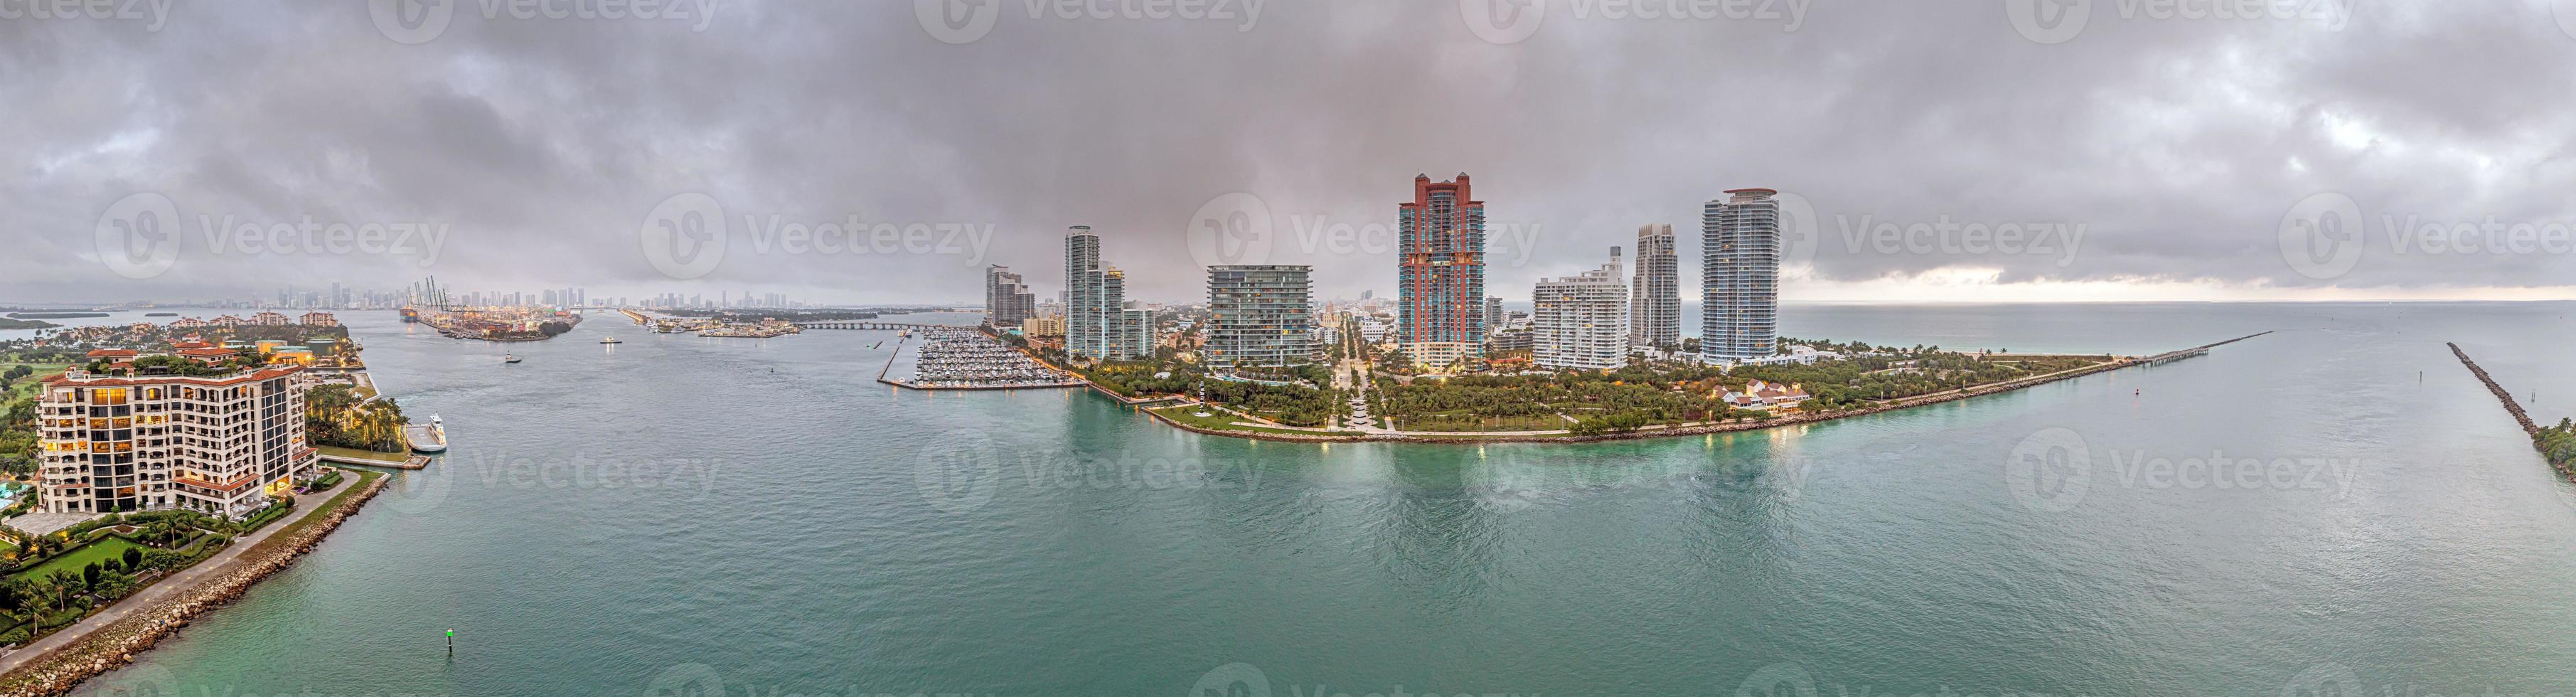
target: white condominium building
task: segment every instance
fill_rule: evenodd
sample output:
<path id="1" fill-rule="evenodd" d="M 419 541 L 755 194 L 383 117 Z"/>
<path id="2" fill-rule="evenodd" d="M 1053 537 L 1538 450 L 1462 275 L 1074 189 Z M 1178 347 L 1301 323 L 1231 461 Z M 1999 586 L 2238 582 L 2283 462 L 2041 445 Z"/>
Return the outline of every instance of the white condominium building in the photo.
<path id="1" fill-rule="evenodd" d="M 1614 369 L 1626 366 L 1628 351 L 1628 291 L 1623 281 L 1618 248 L 1613 247 L 1608 265 L 1570 277 L 1541 280 L 1534 289 L 1535 311 L 1531 319 L 1533 362 L 1540 367 L 1563 369 Z"/>
<path id="2" fill-rule="evenodd" d="M 46 377 L 39 399 L 41 501 L 46 512 L 91 513 L 181 508 L 234 517 L 256 512 L 297 479 L 316 475 L 317 452 L 306 443 L 303 398 L 305 376 L 301 367 L 287 365 L 209 377 L 158 375 L 111 377 L 77 371 Z"/>

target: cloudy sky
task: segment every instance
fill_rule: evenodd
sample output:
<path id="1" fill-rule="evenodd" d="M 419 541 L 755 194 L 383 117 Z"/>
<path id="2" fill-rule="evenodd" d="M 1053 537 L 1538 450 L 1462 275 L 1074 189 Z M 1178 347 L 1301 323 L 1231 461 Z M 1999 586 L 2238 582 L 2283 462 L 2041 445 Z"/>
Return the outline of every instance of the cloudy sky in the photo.
<path id="1" fill-rule="evenodd" d="M 1494 224 L 1489 291 L 1525 300 L 1531 281 L 1593 267 L 1645 223 L 1674 223 L 1694 270 L 1700 205 L 1730 188 L 1779 188 L 1792 214 L 1784 296 L 1817 300 L 2575 298 L 2576 2 L 2024 0 L 1793 2 L 1789 0 L 1338 0 L 1326 1 L 978 0 L 634 3 L 605 0 L 284 3 L 117 0 L 106 7 L 0 0 L 0 151 L 0 302 L 91 302 L 263 295 L 285 284 L 394 288 L 431 273 L 457 288 L 588 287 L 593 295 L 756 291 L 849 302 L 979 302 L 982 264 L 1011 264 L 1048 296 L 1061 286 L 1060 238 L 1066 225 L 1091 224 L 1142 300 L 1189 302 L 1203 297 L 1202 263 L 1312 263 L 1325 296 L 1393 290 L 1392 220 L 1415 175 L 1471 174 Z"/>

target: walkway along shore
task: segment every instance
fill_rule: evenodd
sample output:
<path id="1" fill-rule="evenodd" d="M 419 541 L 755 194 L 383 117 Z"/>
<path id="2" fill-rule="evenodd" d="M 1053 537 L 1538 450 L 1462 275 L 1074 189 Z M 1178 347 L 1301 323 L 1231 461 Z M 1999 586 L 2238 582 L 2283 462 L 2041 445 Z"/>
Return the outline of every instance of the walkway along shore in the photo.
<path id="1" fill-rule="evenodd" d="M 2205 353 L 2209 349 L 2269 334 L 2265 331 L 2214 343 L 2143 357 L 2131 357 L 2083 368 L 1971 388 L 1898 399 L 1865 408 L 1821 413 L 1803 413 L 1764 420 L 1649 426 L 1630 432 L 1589 436 L 1516 434 L 1512 435 L 1479 436 L 1467 431 L 1452 435 L 1422 435 L 1418 432 L 1393 434 L 1313 435 L 1221 430 L 1190 425 L 1149 410 L 1145 413 L 1168 425 L 1185 430 L 1210 435 L 1290 442 L 1392 442 L 1474 444 L 1520 442 L 1543 443 L 1581 443 L 1636 439 L 1680 437 L 1755 430 L 1814 423 L 1923 406 L 2020 389 L 2140 365 L 2159 364 Z M 1095 384 L 1092 389 L 1129 405 L 1158 400 L 1129 400 Z"/>
<path id="2" fill-rule="evenodd" d="M 2445 343 L 2461 363 L 2497 397 L 2505 409 L 2515 420 L 2521 429 L 2532 438 L 2535 450 L 2541 450 L 2540 436 L 2541 428 L 2528 415 L 2510 393 L 2506 390 L 2454 343 Z M 2576 480 L 2576 469 L 2567 463 L 2550 463 L 2564 476 Z M 2550 461 L 2545 449 L 2542 453 L 2544 462 Z"/>
<path id="3" fill-rule="evenodd" d="M 41 639 L 0 659 L 0 695 L 34 697 L 66 694 L 83 681 L 127 665 L 138 654 L 185 627 L 195 617 L 240 598 L 255 583 L 295 562 L 383 489 L 392 476 L 354 477 L 325 496 L 317 496 L 308 513 L 277 522 L 216 556 L 146 588 L 105 611 Z M 308 520 L 327 506 L 331 511 L 320 520 Z M 329 503 L 340 496 L 349 497 L 334 508 Z M 175 684 L 157 687 L 176 692 Z"/>

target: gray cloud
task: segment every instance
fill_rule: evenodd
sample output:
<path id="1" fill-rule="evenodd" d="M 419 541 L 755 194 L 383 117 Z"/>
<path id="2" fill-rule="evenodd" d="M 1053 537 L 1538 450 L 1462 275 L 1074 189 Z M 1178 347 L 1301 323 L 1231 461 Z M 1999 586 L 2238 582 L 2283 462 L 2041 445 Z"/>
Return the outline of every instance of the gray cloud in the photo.
<path id="1" fill-rule="evenodd" d="M 361 3 L 179 3 L 156 30 L 143 19 L 0 19 L 0 99 L 13 106 L 0 190 L 0 298 L 107 300 L 247 295 L 288 283 L 394 287 L 428 273 L 473 288 L 591 287 L 594 294 L 762 290 L 850 302 L 963 302 L 979 297 L 979 263 L 1009 263 L 1049 294 L 1060 284 L 1059 232 L 1068 224 L 1094 225 L 1142 298 L 1192 301 L 1203 283 L 1186 241 L 1201 205 L 1227 192 L 1250 192 L 1271 211 L 1271 263 L 1314 263 L 1328 295 L 1392 289 L 1393 257 L 1382 246 L 1315 244 L 1297 232 L 1337 224 L 1388 226 L 1414 175 L 1472 173 L 1494 220 L 1536 231 L 1534 247 L 1495 254 L 1494 294 L 1524 298 L 1532 280 L 1587 268 L 1649 221 L 1695 230 L 1700 203 L 1744 185 L 1780 188 L 1813 202 L 1821 243 L 1795 289 L 1976 269 L 1998 282 L 2202 283 L 2261 292 L 2570 286 L 2570 253 L 2393 249 L 2381 215 L 2433 223 L 2574 223 L 2568 96 L 2576 46 L 2547 3 L 2362 3 L 2345 25 L 2310 19 L 2156 19 L 2098 0 L 2079 35 L 2047 45 L 2017 33 L 2004 2 L 1853 2 L 1809 7 L 1794 31 L 1772 18 L 1607 19 L 1605 5 L 1548 0 L 1536 31 L 1508 45 L 1480 38 L 1453 2 L 1264 2 L 1257 21 L 1031 18 L 1023 0 L 987 0 L 999 16 L 980 39 L 946 44 L 915 19 L 913 3 L 725 3 L 686 20 L 483 18 L 485 5 L 459 1 L 445 30 L 416 45 L 394 41 Z M 445 225 L 449 236 L 434 260 L 419 254 L 218 253 L 206 247 L 200 220 Z M 990 247 L 958 253 L 794 253 L 750 239 L 767 225 L 848 221 L 990 227 Z M 2073 257 L 1943 248 L 1854 249 L 1844 230 L 1860 222 L 2082 225 Z M 91 233 L 110 204 L 135 191 L 165 194 L 180 208 L 181 255 L 166 274 L 128 280 L 100 261 Z M 731 243 L 716 270 L 692 282 L 668 278 L 639 249 L 638 231 L 658 203 L 688 191 L 720 201 Z M 2292 206 L 2320 191 L 2350 195 L 2361 211 L 2366 251 L 2349 272 L 2314 279 L 2284 261 L 2278 231 Z"/>

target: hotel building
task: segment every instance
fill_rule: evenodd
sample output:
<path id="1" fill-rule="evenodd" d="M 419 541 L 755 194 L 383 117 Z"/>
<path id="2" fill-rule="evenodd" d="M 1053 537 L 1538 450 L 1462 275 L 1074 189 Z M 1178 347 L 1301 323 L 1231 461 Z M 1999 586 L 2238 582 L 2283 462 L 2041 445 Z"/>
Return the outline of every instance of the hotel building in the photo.
<path id="1" fill-rule="evenodd" d="M 1319 361 L 1322 347 L 1316 336 L 1312 314 L 1311 267 L 1300 265 L 1226 265 L 1209 267 L 1208 306 L 1211 317 L 1202 353 L 1211 364 L 1231 366 L 1292 366 Z"/>
<path id="2" fill-rule="evenodd" d="M 1629 302 L 1627 289 L 1622 280 L 1618 248 L 1612 248 L 1609 264 L 1571 277 L 1540 280 L 1534 289 L 1534 310 L 1531 323 L 1533 362 L 1538 366 L 1555 369 L 1615 369 L 1626 365 L 1629 348 L 1627 318 Z"/>
<path id="3" fill-rule="evenodd" d="M 1777 294 L 1781 228 L 1775 190 L 1754 188 L 1727 191 L 1729 198 L 1706 203 L 1703 216 L 1703 317 L 1701 351 L 1704 361 L 1715 363 L 1764 358 L 1774 354 L 1777 328 Z"/>
<path id="4" fill-rule="evenodd" d="M 108 377 L 77 371 L 46 377 L 39 397 L 41 498 L 44 511 L 59 513 L 98 513 L 179 508 L 232 517 L 250 514 L 290 487 L 293 479 L 317 475 L 317 453 L 305 441 L 302 368 L 288 365 L 213 377 L 162 375 Z"/>
<path id="5" fill-rule="evenodd" d="M 1485 203 L 1473 199 L 1470 178 L 1462 172 L 1452 181 L 1434 183 L 1424 174 L 1414 180 L 1414 200 L 1400 205 L 1398 235 L 1399 281 L 1397 342 L 1405 344 L 1441 343 L 1461 345 L 1454 350 L 1472 355 L 1480 350 L 1486 327 L 1484 281 Z M 1451 353 L 1453 347 L 1442 347 L 1426 353 L 1444 355 Z"/>
<path id="6" fill-rule="evenodd" d="M 1152 356 L 1154 348 L 1152 311 L 1130 307 L 1124 296 L 1124 273 L 1101 262 L 1100 237 L 1088 226 L 1071 226 L 1066 237 L 1066 351 L 1073 357 L 1095 360 L 1129 360 Z"/>
<path id="7" fill-rule="evenodd" d="M 1636 264 L 1630 290 L 1630 344 L 1677 350 L 1681 345 L 1677 247 L 1673 227 L 1669 224 L 1647 224 L 1638 229 Z"/>

